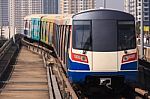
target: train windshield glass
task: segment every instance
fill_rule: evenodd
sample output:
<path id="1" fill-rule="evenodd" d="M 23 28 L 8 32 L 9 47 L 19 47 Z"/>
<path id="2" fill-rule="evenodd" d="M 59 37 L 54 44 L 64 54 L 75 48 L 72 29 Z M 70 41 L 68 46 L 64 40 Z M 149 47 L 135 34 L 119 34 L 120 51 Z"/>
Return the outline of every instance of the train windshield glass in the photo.
<path id="1" fill-rule="evenodd" d="M 114 20 L 107 20 L 101 19 L 103 20 L 93 20 L 92 23 L 92 37 L 93 51 L 101 52 L 105 52 L 116 51 L 117 49 L 117 29 L 116 24 L 118 23 Z"/>
<path id="2" fill-rule="evenodd" d="M 135 32 L 135 26 L 134 21 L 118 21 L 118 50 L 122 50 L 133 49 L 136 47 L 136 43 Z"/>
<path id="3" fill-rule="evenodd" d="M 89 20 L 87 21 L 73 21 L 73 48 L 77 49 L 86 50 L 92 50 L 92 45 L 91 30 L 91 21 Z"/>

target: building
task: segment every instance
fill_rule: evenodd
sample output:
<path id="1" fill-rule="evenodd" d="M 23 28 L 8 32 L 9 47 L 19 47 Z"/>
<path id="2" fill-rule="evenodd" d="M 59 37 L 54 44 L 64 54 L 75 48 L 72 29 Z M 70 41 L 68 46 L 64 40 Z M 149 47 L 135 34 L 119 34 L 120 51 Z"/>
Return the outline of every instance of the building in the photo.
<path id="1" fill-rule="evenodd" d="M 133 15 L 134 15 L 135 19 L 136 19 L 136 23 L 140 24 L 141 20 L 141 9 L 142 1 L 141 3 L 142 0 L 125 0 L 124 5 L 124 11 L 129 13 Z M 149 31 L 148 27 L 150 26 L 150 1 L 148 0 L 143 0 L 143 18 L 144 29 L 145 31 Z"/>
<path id="2" fill-rule="evenodd" d="M 8 0 L 0 0 L 0 26 L 8 26 L 9 25 L 8 18 Z"/>
<path id="3" fill-rule="evenodd" d="M 136 1 L 138 0 L 124 0 L 124 11 L 133 15 L 134 15 L 135 19 L 137 19 L 137 6 Z"/>
<path id="4" fill-rule="evenodd" d="M 2 31 L 2 33 L 0 33 L 0 38 L 1 39 L 8 39 L 12 38 L 14 34 L 10 31 L 14 31 L 13 28 L 12 28 L 8 26 L 2 26 L 4 27 L 0 28 L 0 32 Z M 1 29 L 2 29 L 3 30 L 1 30 Z"/>
<path id="5" fill-rule="evenodd" d="M 44 9 L 43 7 L 44 14 L 54 14 L 58 13 L 58 0 L 43 0 L 43 5 Z"/>
<path id="6" fill-rule="evenodd" d="M 12 27 L 14 27 L 14 31 L 16 27 L 16 33 L 23 33 L 23 24 L 24 26 L 23 18 L 28 15 L 33 14 L 38 14 L 57 13 L 59 12 L 55 10 L 58 10 L 58 0 L 9 0 L 9 25 Z"/>
<path id="7" fill-rule="evenodd" d="M 143 11 L 144 13 L 143 14 L 144 26 L 150 26 L 150 1 L 148 0 L 143 0 Z M 142 3 L 141 5 L 141 0 L 138 0 L 137 3 L 138 7 L 137 5 L 137 21 L 141 21 L 141 7 Z"/>
<path id="8" fill-rule="evenodd" d="M 75 13 L 85 10 L 90 9 L 94 9 L 95 7 L 95 0 L 60 0 L 60 10 L 62 11 L 59 11 L 63 14 L 66 13 L 73 14 L 71 13 Z"/>

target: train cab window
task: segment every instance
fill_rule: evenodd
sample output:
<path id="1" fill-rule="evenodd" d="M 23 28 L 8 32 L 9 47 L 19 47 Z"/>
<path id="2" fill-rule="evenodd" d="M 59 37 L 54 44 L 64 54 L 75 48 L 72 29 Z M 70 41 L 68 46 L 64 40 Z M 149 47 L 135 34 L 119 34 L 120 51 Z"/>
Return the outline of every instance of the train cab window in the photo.
<path id="1" fill-rule="evenodd" d="M 135 49 L 134 48 L 136 47 L 136 43 L 135 30 L 135 26 L 134 21 L 118 21 L 118 50 Z"/>
<path id="2" fill-rule="evenodd" d="M 92 23 L 92 38 L 93 42 L 92 40 L 93 51 L 100 52 L 104 52 L 117 51 L 117 25 L 116 27 L 117 23 L 116 20 L 109 20 L 99 19 L 97 20 L 93 20 Z"/>
<path id="3" fill-rule="evenodd" d="M 92 36 L 91 29 L 92 25 L 91 27 L 91 21 L 89 20 L 87 21 L 73 21 L 73 48 L 77 49 L 86 50 L 92 50 L 92 39 L 91 34 Z"/>

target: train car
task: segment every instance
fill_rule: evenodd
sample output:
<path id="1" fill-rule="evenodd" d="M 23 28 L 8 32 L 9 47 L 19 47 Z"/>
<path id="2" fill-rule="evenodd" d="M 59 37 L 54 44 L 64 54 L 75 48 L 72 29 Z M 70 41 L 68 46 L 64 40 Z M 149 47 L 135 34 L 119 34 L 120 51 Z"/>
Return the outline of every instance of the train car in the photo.
<path id="1" fill-rule="evenodd" d="M 115 85 L 119 85 L 119 84 L 124 82 L 124 80 L 129 81 L 136 81 L 137 79 L 137 74 L 138 70 L 136 42 L 135 25 L 134 17 L 131 15 L 124 12 L 112 10 L 105 9 L 101 9 L 99 10 L 92 10 L 79 13 L 74 15 L 72 18 L 73 19 L 71 36 L 70 43 L 69 53 L 68 66 L 68 72 L 69 78 L 73 81 L 71 82 L 80 83 L 95 83 L 99 85 L 103 85 L 104 84 L 112 86 Z"/>
<path id="2" fill-rule="evenodd" d="M 29 16 L 24 17 L 24 35 L 29 38 L 31 38 L 31 16 L 33 15 L 29 15 Z"/>
<path id="3" fill-rule="evenodd" d="M 43 14 L 33 14 L 31 15 L 30 15 L 24 18 L 24 25 L 25 23 L 24 28 L 24 35 L 28 36 L 27 37 L 32 39 L 35 40 L 39 41 L 40 39 L 40 31 L 41 23 L 40 25 L 41 21 L 40 23 L 42 17 L 46 16 Z"/>
<path id="4" fill-rule="evenodd" d="M 73 19 L 70 17 L 73 15 L 59 14 L 52 14 L 47 16 L 46 16 L 41 19 L 42 24 L 41 35 L 41 41 L 44 42 L 49 45 L 55 48 L 55 51 L 57 55 L 61 61 L 65 69 L 66 69 L 66 64 L 63 63 L 66 63 L 66 59 L 67 49 L 66 45 L 68 41 L 69 37 L 68 38 L 68 33 L 70 30 L 70 25 L 71 25 L 69 20 Z M 66 71 L 67 73 L 67 70 Z"/>
<path id="5" fill-rule="evenodd" d="M 47 44 L 52 45 L 52 39 L 54 38 L 52 38 L 56 30 L 55 31 L 55 26 L 54 26 L 56 22 L 55 23 L 56 19 L 58 19 L 56 20 L 61 19 L 59 18 L 63 15 L 57 14 L 51 14 L 46 16 L 42 18 L 41 19 L 41 41 Z"/>
<path id="6" fill-rule="evenodd" d="M 136 40 L 135 29 L 135 22 L 133 16 L 124 12 L 114 10 L 102 9 L 98 9 L 96 10 L 92 10 L 81 12 L 77 14 L 73 15 L 51 15 L 43 17 L 41 22 L 41 33 L 40 31 L 41 36 L 40 40 L 54 47 L 54 49 L 68 75 L 70 82 L 78 84 L 86 84 L 101 85 L 105 85 L 113 88 L 125 82 L 129 81 L 134 82 L 137 80 L 138 67 L 137 56 Z"/>

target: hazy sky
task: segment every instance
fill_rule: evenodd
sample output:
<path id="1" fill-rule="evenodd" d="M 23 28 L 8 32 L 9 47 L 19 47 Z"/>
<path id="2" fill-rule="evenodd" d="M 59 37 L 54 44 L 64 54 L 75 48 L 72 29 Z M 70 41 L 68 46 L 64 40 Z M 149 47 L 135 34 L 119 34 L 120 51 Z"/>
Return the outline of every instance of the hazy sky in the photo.
<path id="1" fill-rule="evenodd" d="M 124 0 L 106 0 L 106 8 L 118 9 L 119 10 L 123 11 L 123 4 Z M 103 0 L 96 0 L 96 8 L 98 8 L 102 7 L 103 3 Z"/>

